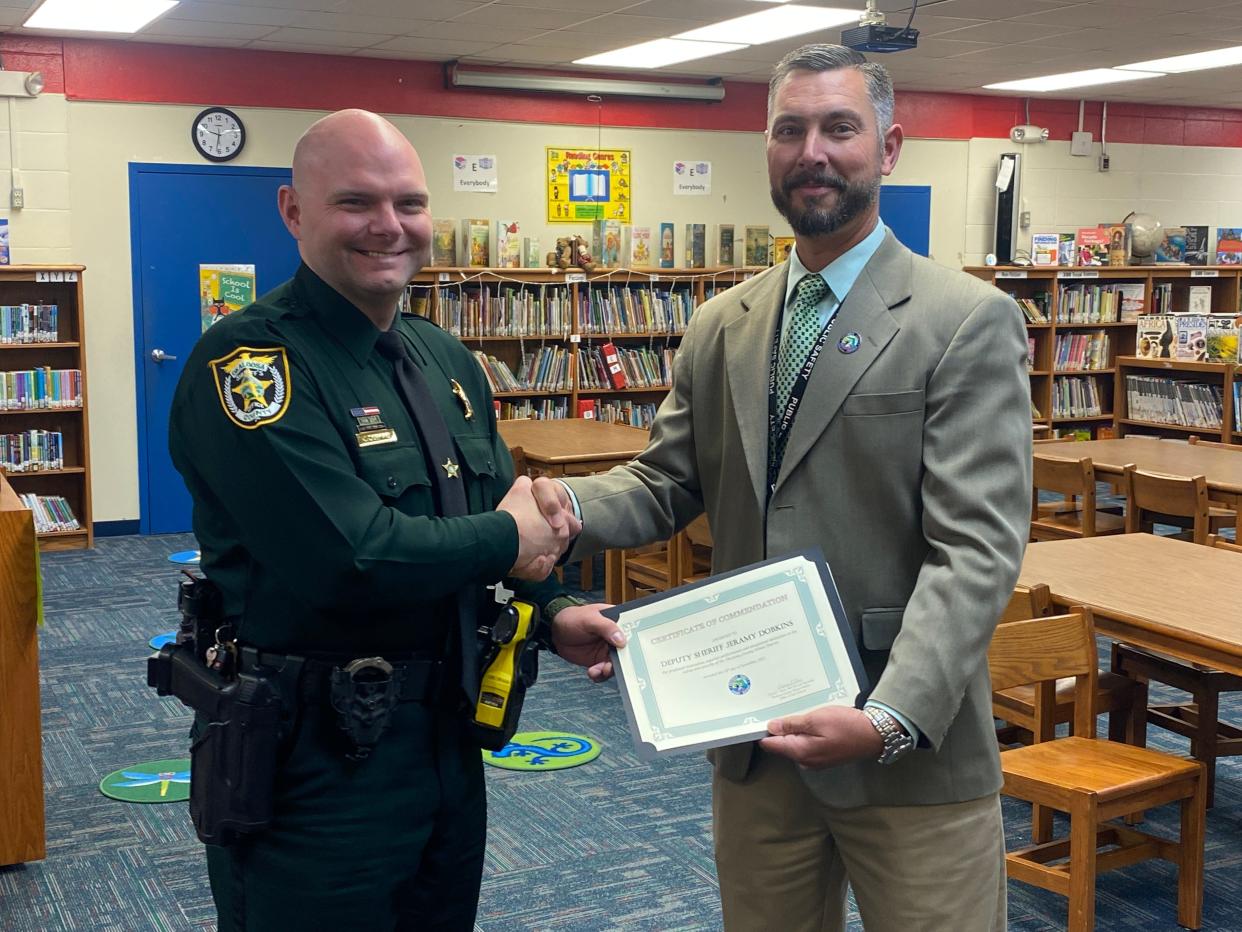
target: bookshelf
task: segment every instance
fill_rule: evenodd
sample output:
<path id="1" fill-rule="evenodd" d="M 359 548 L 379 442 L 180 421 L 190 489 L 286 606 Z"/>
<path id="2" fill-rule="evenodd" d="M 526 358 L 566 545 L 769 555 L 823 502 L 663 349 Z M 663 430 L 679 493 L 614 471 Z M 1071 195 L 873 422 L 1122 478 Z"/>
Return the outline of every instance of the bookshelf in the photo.
<path id="1" fill-rule="evenodd" d="M 1239 376 L 1238 365 L 1121 356 L 1117 362 L 1116 387 L 1118 436 L 1129 434 L 1153 435 L 1185 439 L 1194 433 L 1207 441 L 1242 443 L 1242 434 L 1238 430 L 1235 389 Z"/>
<path id="2" fill-rule="evenodd" d="M 0 709 L 0 801 L 0 866 L 41 859 L 45 856 L 45 842 L 37 630 L 38 612 L 36 543 L 32 516 L 0 473 Z"/>
<path id="3" fill-rule="evenodd" d="M 581 417 L 584 408 L 590 407 L 599 419 L 645 427 L 667 391 L 673 357 L 692 311 L 709 298 L 763 270 L 758 268 L 661 269 L 657 268 L 601 269 L 588 273 L 570 269 L 427 268 L 413 279 L 407 292 L 406 310 L 428 316 L 474 351 L 492 374 L 503 420 L 530 417 Z M 608 343 L 627 376 L 624 388 L 603 380 L 594 360 L 605 352 Z M 511 384 L 504 368 L 516 378 Z"/>
<path id="4" fill-rule="evenodd" d="M 0 343 L 0 373 L 44 369 L 81 371 L 81 407 L 0 409 L 0 435 L 22 435 L 30 431 L 58 432 L 62 435 L 61 468 L 8 472 L 0 461 L 0 469 L 16 493 L 63 497 L 79 523 L 79 530 L 39 532 L 37 536 L 41 550 L 87 549 L 93 546 L 88 410 L 83 291 L 83 265 L 0 265 L 0 305 L 40 304 L 57 306 L 57 336 L 54 342 Z"/>
<path id="5" fill-rule="evenodd" d="M 1086 431 L 1095 439 L 1140 429 L 1130 418 L 1125 402 L 1126 373 L 1144 367 L 1129 364 L 1136 352 L 1134 302 L 1141 301 L 1142 313 L 1155 313 L 1153 303 L 1160 300 L 1162 313 L 1187 313 L 1192 287 L 1209 288 L 1211 313 L 1238 313 L 1242 302 L 1242 269 L 1236 266 L 1183 266 L 1159 265 L 1091 268 L 967 266 L 965 270 L 1015 297 L 1042 303 L 1048 318 L 1047 323 L 1026 321 L 1033 362 L 1030 372 L 1032 401 L 1039 414 L 1033 423 L 1053 432 Z M 1173 360 L 1137 360 L 1151 363 L 1224 368 L 1218 364 L 1183 364 Z M 1168 424 L 1170 436 L 1204 432 L 1202 428 L 1180 431 Z M 1233 390 L 1230 379 L 1222 375 L 1218 381 L 1228 395 Z M 1242 442 L 1242 434 L 1222 426 L 1222 434 L 1233 433 L 1235 442 Z M 1175 378 L 1193 380 L 1204 376 L 1180 375 Z"/>

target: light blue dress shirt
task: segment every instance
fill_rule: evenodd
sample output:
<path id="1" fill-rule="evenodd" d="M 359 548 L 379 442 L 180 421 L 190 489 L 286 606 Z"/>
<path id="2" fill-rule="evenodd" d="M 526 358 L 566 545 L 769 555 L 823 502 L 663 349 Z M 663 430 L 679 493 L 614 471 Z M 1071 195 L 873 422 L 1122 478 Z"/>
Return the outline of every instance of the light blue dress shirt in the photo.
<path id="1" fill-rule="evenodd" d="M 884 239 L 887 227 L 878 220 L 872 231 L 861 241 L 830 263 L 819 273 L 831 289 L 821 301 L 818 310 L 821 331 L 827 325 Z M 788 312 L 792 306 L 795 288 L 805 275 L 811 274 L 800 261 L 796 249 L 791 249 L 784 307 L 781 322 L 781 342 L 783 343 L 792 317 Z M 908 718 L 883 703 L 868 700 L 866 704 L 882 709 L 895 717 L 917 743 L 922 734 Z M 577 498 L 566 483 L 576 515 L 581 520 L 581 512 Z"/>

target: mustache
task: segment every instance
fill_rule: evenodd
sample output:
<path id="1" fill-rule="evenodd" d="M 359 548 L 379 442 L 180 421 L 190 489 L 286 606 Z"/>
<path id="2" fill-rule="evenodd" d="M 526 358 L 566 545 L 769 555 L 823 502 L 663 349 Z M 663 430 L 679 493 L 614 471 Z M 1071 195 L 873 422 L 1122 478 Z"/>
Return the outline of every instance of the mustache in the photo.
<path id="1" fill-rule="evenodd" d="M 804 171 L 792 174 L 786 177 L 781 185 L 783 193 L 788 196 L 795 187 L 810 186 L 827 187 L 842 192 L 848 187 L 846 181 L 841 177 L 836 175 L 813 171 Z"/>

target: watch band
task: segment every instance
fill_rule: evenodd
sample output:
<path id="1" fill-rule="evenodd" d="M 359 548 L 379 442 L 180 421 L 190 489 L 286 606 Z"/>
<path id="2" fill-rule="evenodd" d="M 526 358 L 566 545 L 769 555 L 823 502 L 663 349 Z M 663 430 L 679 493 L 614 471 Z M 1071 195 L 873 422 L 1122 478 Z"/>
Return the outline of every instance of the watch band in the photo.
<path id="1" fill-rule="evenodd" d="M 876 706 L 868 705 L 862 710 L 882 737 L 883 741 L 883 751 L 876 761 L 881 764 L 892 764 L 914 748 L 914 740 L 892 714 Z"/>

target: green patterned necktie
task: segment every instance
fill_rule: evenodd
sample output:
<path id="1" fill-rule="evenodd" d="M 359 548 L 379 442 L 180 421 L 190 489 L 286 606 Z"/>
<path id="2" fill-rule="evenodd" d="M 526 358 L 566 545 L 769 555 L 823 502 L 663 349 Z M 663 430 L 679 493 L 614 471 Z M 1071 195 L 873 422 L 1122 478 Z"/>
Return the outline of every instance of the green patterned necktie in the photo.
<path id="1" fill-rule="evenodd" d="M 822 331 L 818 309 L 821 302 L 830 289 L 820 274 L 807 274 L 795 285 L 793 306 L 791 310 L 790 320 L 779 359 L 776 386 L 778 412 L 783 412 L 796 377 L 806 360 Z"/>
<path id="2" fill-rule="evenodd" d="M 777 363 L 776 383 L 777 419 L 783 416 L 794 382 L 821 334 L 819 304 L 831 290 L 820 274 L 807 274 L 795 285 L 793 306 L 790 312 L 790 321 Z M 769 483 L 773 482 L 780 467 L 789 433 L 779 436 L 779 429 L 773 424 L 769 434 Z"/>

